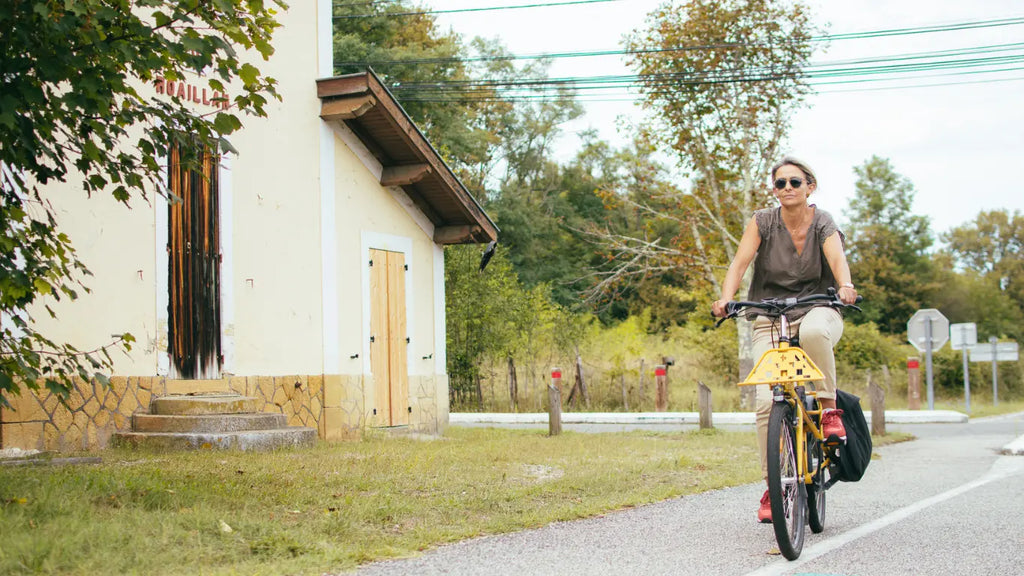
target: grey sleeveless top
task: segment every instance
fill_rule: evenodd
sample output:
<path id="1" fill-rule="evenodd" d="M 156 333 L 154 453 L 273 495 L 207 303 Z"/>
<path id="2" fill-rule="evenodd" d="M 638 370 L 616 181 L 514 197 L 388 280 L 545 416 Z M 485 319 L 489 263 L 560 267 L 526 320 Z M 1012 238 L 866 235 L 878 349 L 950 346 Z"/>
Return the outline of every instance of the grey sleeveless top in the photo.
<path id="1" fill-rule="evenodd" d="M 812 294 L 825 293 L 829 287 L 836 287 L 836 282 L 823 251 L 823 245 L 826 239 L 839 230 L 829 213 L 814 206 L 814 213 L 805 241 L 803 252 L 798 254 L 794 243 L 782 220 L 780 207 L 758 210 L 754 214 L 761 240 L 754 262 L 753 275 L 747 299 L 754 302 L 769 298 L 801 297 Z M 786 314 L 791 321 L 803 316 L 807 310 L 796 309 Z M 845 238 L 840 230 L 840 237 L 845 244 Z"/>

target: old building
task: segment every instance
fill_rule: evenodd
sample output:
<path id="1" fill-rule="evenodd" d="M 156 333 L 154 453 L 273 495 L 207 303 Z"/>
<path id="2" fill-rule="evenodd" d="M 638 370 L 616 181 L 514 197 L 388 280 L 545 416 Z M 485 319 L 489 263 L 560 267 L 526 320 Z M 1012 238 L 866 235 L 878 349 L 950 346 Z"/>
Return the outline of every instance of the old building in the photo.
<path id="1" fill-rule="evenodd" d="M 109 334 L 131 332 L 138 342 L 129 355 L 116 355 L 111 388 L 83 382 L 65 407 L 46 394 L 27 394 L 11 399 L 14 408 L 1 413 L 3 447 L 68 449 L 105 446 L 114 432 L 128 429 L 132 413 L 147 411 L 153 398 L 172 394 L 234 392 L 256 398 L 261 411 L 284 413 L 291 424 L 313 427 L 327 441 L 355 437 L 368 427 L 401 427 L 437 434 L 448 422 L 448 395 L 445 348 L 444 243 L 485 243 L 496 239 L 496 227 L 373 73 L 332 77 L 330 0 L 295 2 L 280 16 L 273 59 L 257 64 L 278 82 L 282 101 L 270 104 L 268 118 L 244 119 L 245 127 L 230 137 L 238 155 L 209 155 L 202 174 L 181 170 L 175 163 L 176 150 L 168 151 L 166 186 L 184 201 L 170 204 L 164 196 L 134 201 L 129 209 L 109 198 L 87 198 L 73 180 L 47 190 L 58 211 L 61 225 L 94 275 L 87 281 L 93 292 L 72 303 L 60 303 L 56 322 L 35 314 L 45 334 L 88 350 L 109 341 Z M 204 113 L 225 104 L 198 78 L 182 82 L 157 81 L 140 89 Z"/>

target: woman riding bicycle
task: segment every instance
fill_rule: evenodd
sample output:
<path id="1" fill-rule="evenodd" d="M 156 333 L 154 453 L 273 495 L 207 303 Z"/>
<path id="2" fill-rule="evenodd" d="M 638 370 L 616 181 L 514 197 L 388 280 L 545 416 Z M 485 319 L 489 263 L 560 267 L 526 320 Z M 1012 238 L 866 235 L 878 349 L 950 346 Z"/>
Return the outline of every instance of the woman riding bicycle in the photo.
<path id="1" fill-rule="evenodd" d="M 725 317 L 725 305 L 732 300 L 749 265 L 754 262 L 754 269 L 747 300 L 758 301 L 768 298 L 797 298 L 812 294 L 824 294 L 830 288 L 837 288 L 840 301 L 853 305 L 857 297 L 844 250 L 844 237 L 829 214 L 807 201 L 816 188 L 817 182 L 814 172 L 806 163 L 787 156 L 772 168 L 771 175 L 775 194 L 781 206 L 756 211 L 746 227 L 723 284 L 721 298 L 711 305 L 714 316 Z M 790 337 L 798 337 L 801 347 L 824 374 L 823 390 L 817 391 L 817 399 L 823 410 L 821 424 L 823 436 L 845 440 L 846 434 L 840 417 L 843 412 L 835 409 L 836 378 L 833 348 L 843 334 L 843 319 L 838 311 L 827 306 L 788 312 Z M 767 430 L 772 401 L 768 385 L 757 385 L 756 390 L 756 419 L 763 478 L 767 478 Z M 777 344 L 779 328 L 772 318 L 757 315 L 753 322 L 753 353 L 755 359 Z M 771 522 L 771 510 L 767 489 L 761 499 L 757 517 L 760 522 Z"/>

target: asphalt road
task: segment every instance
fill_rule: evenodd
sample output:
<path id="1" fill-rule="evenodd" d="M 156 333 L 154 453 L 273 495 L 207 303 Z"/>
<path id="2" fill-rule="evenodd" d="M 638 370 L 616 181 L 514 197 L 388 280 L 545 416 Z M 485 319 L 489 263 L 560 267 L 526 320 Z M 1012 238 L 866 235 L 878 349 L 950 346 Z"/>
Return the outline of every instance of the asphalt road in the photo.
<path id="1" fill-rule="evenodd" d="M 1024 414 L 957 424 L 928 424 L 888 426 L 915 434 L 919 440 L 876 449 L 878 455 L 861 482 L 840 484 L 829 491 L 825 532 L 816 535 L 808 530 L 802 556 L 792 563 L 777 555 L 772 527 L 755 522 L 756 506 L 764 487 L 755 484 L 690 496 L 586 520 L 553 524 L 536 530 L 475 539 L 433 550 L 415 558 L 369 564 L 355 572 L 360 575 L 615 575 L 622 574 L 669 575 L 825 575 L 1024 574 L 1024 456 L 1000 456 L 999 449 L 1024 434 Z"/>

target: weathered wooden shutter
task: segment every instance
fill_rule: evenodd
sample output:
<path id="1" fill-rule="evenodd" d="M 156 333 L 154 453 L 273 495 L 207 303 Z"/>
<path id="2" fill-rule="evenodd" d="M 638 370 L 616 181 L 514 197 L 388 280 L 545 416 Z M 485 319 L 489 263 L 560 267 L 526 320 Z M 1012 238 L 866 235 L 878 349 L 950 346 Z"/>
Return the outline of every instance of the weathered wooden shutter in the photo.
<path id="1" fill-rule="evenodd" d="M 181 163 L 181 150 L 177 147 L 171 147 L 168 178 L 170 190 L 181 201 L 172 201 L 169 206 L 169 339 L 169 349 L 174 377 L 189 379 L 202 378 L 219 378 L 221 363 L 220 322 L 220 243 L 219 230 L 218 157 L 208 151 L 202 153 L 201 170 L 192 170 Z"/>

